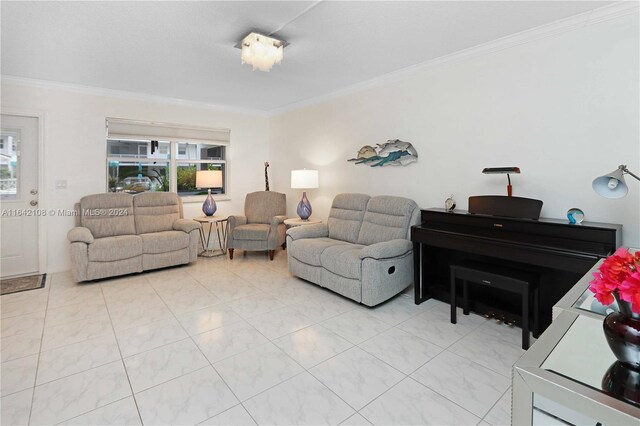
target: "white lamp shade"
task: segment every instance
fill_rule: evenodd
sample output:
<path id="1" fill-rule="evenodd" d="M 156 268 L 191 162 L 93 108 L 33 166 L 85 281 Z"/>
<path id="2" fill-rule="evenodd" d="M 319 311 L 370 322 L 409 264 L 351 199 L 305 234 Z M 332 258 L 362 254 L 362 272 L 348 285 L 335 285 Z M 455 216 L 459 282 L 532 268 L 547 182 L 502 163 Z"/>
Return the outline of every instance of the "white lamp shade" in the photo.
<path id="1" fill-rule="evenodd" d="M 309 189 L 318 188 L 319 176 L 317 170 L 309 170 L 306 169 L 302 170 L 291 170 L 291 189 Z"/>
<path id="2" fill-rule="evenodd" d="M 623 198 L 629 191 L 624 179 L 624 171 L 619 168 L 608 174 L 599 177 L 594 180 L 592 184 L 592 187 L 596 193 L 603 197 L 611 199 Z"/>
<path id="3" fill-rule="evenodd" d="M 222 187 L 222 170 L 204 170 L 202 171 L 196 171 L 196 188 L 218 188 Z"/>

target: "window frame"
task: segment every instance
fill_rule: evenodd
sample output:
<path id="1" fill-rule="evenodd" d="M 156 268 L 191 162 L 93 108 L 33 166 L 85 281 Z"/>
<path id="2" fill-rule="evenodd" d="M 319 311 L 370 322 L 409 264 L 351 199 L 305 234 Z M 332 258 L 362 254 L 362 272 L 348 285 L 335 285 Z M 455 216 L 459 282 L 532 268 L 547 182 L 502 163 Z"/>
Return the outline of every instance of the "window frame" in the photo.
<path id="1" fill-rule="evenodd" d="M 140 158 L 133 156 L 109 156 L 109 140 L 117 140 L 134 143 L 137 142 L 151 142 L 147 139 L 131 139 L 107 137 L 105 141 L 106 161 L 106 190 L 110 193 L 109 182 L 109 164 L 113 161 L 127 161 L 145 164 L 162 163 L 168 164 L 169 172 L 169 192 L 175 193 L 179 195 L 184 203 L 188 203 L 203 202 L 206 198 L 207 194 L 199 195 L 180 195 L 177 186 L 177 170 L 180 164 L 220 164 L 224 166 L 223 182 L 224 194 L 211 194 L 216 201 L 225 201 L 230 200 L 229 167 L 228 157 L 230 148 L 230 143 L 221 141 L 187 141 L 179 139 L 162 139 L 158 142 L 169 142 L 169 159 Z M 178 159 L 178 145 L 182 143 L 193 143 L 224 147 L 224 160 L 207 160 L 185 159 Z"/>

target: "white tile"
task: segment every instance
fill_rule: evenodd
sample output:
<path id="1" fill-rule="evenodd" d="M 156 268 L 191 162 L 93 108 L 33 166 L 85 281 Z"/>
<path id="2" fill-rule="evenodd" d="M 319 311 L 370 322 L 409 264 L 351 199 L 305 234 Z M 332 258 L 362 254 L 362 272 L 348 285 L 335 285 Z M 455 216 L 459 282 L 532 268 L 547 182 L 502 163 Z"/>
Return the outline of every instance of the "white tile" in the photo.
<path id="1" fill-rule="evenodd" d="M 353 415 L 355 411 L 337 396 L 308 373 L 304 372 L 244 402 L 243 404 L 258 424 L 287 425 L 336 425 Z"/>
<path id="2" fill-rule="evenodd" d="M 314 321 L 302 313 L 294 307 L 286 307 L 281 309 L 252 317 L 246 320 L 269 339 L 275 339 L 284 335 L 306 327 L 314 323 Z"/>
<path id="3" fill-rule="evenodd" d="M 86 426 L 110 425 L 115 426 L 127 426 L 142 425 L 133 396 L 130 396 L 79 416 L 71 419 L 62 423 L 63 425 Z"/>
<path id="4" fill-rule="evenodd" d="M 20 302 L 28 302 L 34 300 L 43 295 L 48 295 L 50 288 L 49 283 L 51 279 L 47 278 L 47 283 L 44 288 L 18 292 L 4 295 L 0 295 L 0 307 L 4 308 L 5 304 L 15 303 Z"/>
<path id="5" fill-rule="evenodd" d="M 259 294 L 255 294 L 250 296 L 234 300 L 227 303 L 233 310 L 243 317 L 246 318 L 266 313 L 286 306 L 281 301 L 274 296 L 268 293 L 260 292 Z"/>
<path id="6" fill-rule="evenodd" d="M 280 300 L 287 305 L 298 304 L 308 301 L 308 300 L 323 296 L 327 293 L 324 289 L 314 284 L 308 283 L 297 278 L 289 278 L 284 281 L 280 287 L 274 290 L 269 291 Z M 259 287 L 260 284 L 254 284 Z"/>
<path id="7" fill-rule="evenodd" d="M 113 334 L 113 330 L 109 316 L 105 314 L 94 319 L 88 320 L 83 320 L 51 326 L 45 325 L 42 344 L 43 351 L 76 343 L 96 337 Z"/>
<path id="8" fill-rule="evenodd" d="M 451 351 L 501 374 L 507 378 L 511 378 L 512 365 L 526 352 L 519 346 L 511 345 L 504 341 L 495 337 L 476 330 L 462 339 L 451 347 Z"/>
<path id="9" fill-rule="evenodd" d="M 164 346 L 130 357 L 124 359 L 125 366 L 134 392 L 136 393 L 156 385 L 199 369 L 210 364 L 191 339 L 185 339 L 180 341 Z"/>
<path id="10" fill-rule="evenodd" d="M 171 424 L 177 425 L 196 424 L 216 415 L 236 405 L 238 401 L 213 368 L 209 366 L 151 388 L 135 395 L 143 422 L 150 425 Z"/>
<path id="11" fill-rule="evenodd" d="M 0 364 L 0 373 L 1 378 L 0 382 L 0 394 L 3 396 L 30 388 L 34 387 L 38 358 L 38 354 L 29 356 L 8 361 Z"/>
<path id="12" fill-rule="evenodd" d="M 510 385 L 510 380 L 489 369 L 457 355 L 449 351 L 445 351 L 426 364 L 411 375 L 416 380 L 449 399 L 456 402 L 464 408 L 479 417 L 483 418 Z"/>
<path id="13" fill-rule="evenodd" d="M 61 307 L 47 309 L 46 320 L 45 320 L 47 327 L 71 322 L 81 320 L 90 320 L 99 317 L 105 317 L 107 313 L 105 302 L 101 302 L 97 303 L 82 303 L 67 305 Z"/>
<path id="14" fill-rule="evenodd" d="M 358 344 L 390 328 L 391 326 L 360 310 L 352 310 L 323 322 L 320 324 L 353 343 Z"/>
<path id="15" fill-rule="evenodd" d="M 278 348 L 271 343 L 267 343 L 263 345 L 214 364 L 215 368 L 240 400 L 243 401 L 303 371 L 299 365 Z"/>
<path id="16" fill-rule="evenodd" d="M 426 309 L 420 305 L 415 305 L 414 301 L 410 298 L 399 295 L 390 300 L 374 307 L 369 307 L 364 305 L 360 305 L 359 308 L 372 316 L 389 324 L 390 325 L 394 326 L 419 314 L 425 312 Z"/>
<path id="17" fill-rule="evenodd" d="M 38 385 L 55 380 L 99 366 L 119 360 L 121 357 L 114 334 L 109 334 L 77 343 L 45 351 L 40 354 L 38 369 L 37 382 Z"/>
<path id="18" fill-rule="evenodd" d="M 117 331 L 116 334 L 120 349 L 123 357 L 127 357 L 174 342 L 188 337 L 187 334 L 175 318 L 152 323 L 147 325 Z"/>
<path id="19" fill-rule="evenodd" d="M 23 334 L 25 333 L 2 338 L 0 341 L 0 362 L 4 362 L 15 359 L 39 353 L 41 341 L 41 335 Z"/>
<path id="20" fill-rule="evenodd" d="M 5 425 L 26 425 L 28 424 L 32 400 L 33 390 L 32 388 L 3 397 L 0 400 L 0 424 Z"/>
<path id="21" fill-rule="evenodd" d="M 406 376 L 358 347 L 354 347 L 324 362 L 309 370 L 320 381 L 355 409 L 359 410 Z"/>
<path id="22" fill-rule="evenodd" d="M 199 424 L 199 426 L 237 426 L 256 425 L 256 423 L 243 406 L 244 405 L 239 404 Z"/>
<path id="23" fill-rule="evenodd" d="M 67 287 L 59 289 L 53 288 L 50 292 L 48 302 L 48 309 L 58 308 L 58 307 L 81 303 L 86 304 L 98 304 L 105 301 L 99 284 L 92 283 L 90 284 L 78 284 L 72 287 Z"/>
<path id="24" fill-rule="evenodd" d="M 511 407 L 512 391 L 510 387 L 502 396 L 498 401 L 491 409 L 487 414 L 484 419 L 488 423 L 493 426 L 507 426 L 511 425 Z"/>
<path id="25" fill-rule="evenodd" d="M 160 292 L 160 296 L 172 312 L 177 315 L 188 312 L 193 311 L 218 304 L 222 301 L 196 282 L 197 285 L 189 286 L 188 288 L 173 292 Z"/>
<path id="26" fill-rule="evenodd" d="M 178 320 L 191 336 L 219 328 L 223 326 L 233 324 L 244 320 L 239 315 L 226 305 L 221 304 L 212 306 L 183 314 L 177 316 Z"/>
<path id="27" fill-rule="evenodd" d="M 37 312 L 46 310 L 48 297 L 48 292 L 43 292 L 33 295 L 29 294 L 31 297 L 19 299 L 14 299 L 14 301 L 6 301 L 3 299 L 0 305 L 0 312 L 3 319 L 5 318 Z M 26 292 L 24 293 L 15 293 L 18 294 L 25 294 L 30 292 Z"/>
<path id="28" fill-rule="evenodd" d="M 128 303 L 125 308 L 117 304 L 115 308 L 109 307 L 109 311 L 113 326 L 115 330 L 120 330 L 142 326 L 150 323 L 169 319 L 175 316 L 158 296 L 151 299 L 152 303 L 147 302 L 143 303 Z"/>
<path id="29" fill-rule="evenodd" d="M 453 344 L 477 328 L 477 324 L 471 321 L 465 316 L 458 316 L 457 324 L 451 324 L 449 318 L 444 315 L 432 312 L 428 312 L 413 317 L 397 326 L 399 328 L 416 336 L 431 342 L 441 347 L 446 348 Z"/>
<path id="30" fill-rule="evenodd" d="M 319 325 L 313 325 L 284 336 L 272 342 L 305 368 L 310 368 L 352 347 L 352 344 L 336 334 Z"/>
<path id="31" fill-rule="evenodd" d="M 461 425 L 465 426 L 478 424 L 480 419 L 442 396 L 411 379 L 407 378 L 394 387 L 360 411 L 361 415 L 373 424 L 390 425 Z"/>
<path id="32" fill-rule="evenodd" d="M 52 424 L 64 421 L 106 405 L 130 395 L 131 392 L 122 361 L 118 361 L 35 387 L 34 397 L 31 418 L 31 424 Z"/>
<path id="33" fill-rule="evenodd" d="M 340 424 L 342 426 L 369 426 L 372 424 L 363 417 L 358 412 Z"/>
<path id="34" fill-rule="evenodd" d="M 208 290 L 221 300 L 226 302 L 249 296 L 255 295 L 262 292 L 261 290 L 253 286 L 243 279 L 235 275 L 221 279 L 211 278 L 207 280 L 201 280 L 200 283 Z"/>
<path id="35" fill-rule="evenodd" d="M 328 293 L 295 305 L 296 309 L 297 309 L 315 322 L 320 322 L 357 308 L 358 304 L 354 302 L 335 294 L 326 292 Z"/>
<path id="36" fill-rule="evenodd" d="M 227 326 L 194 336 L 193 339 L 210 362 L 214 363 L 268 342 L 268 340 L 252 326 L 246 322 L 242 322 Z"/>
<path id="37" fill-rule="evenodd" d="M 3 318 L 1 322 L 0 331 L 2 338 L 13 336 L 20 334 L 27 334 L 31 336 L 36 336 L 41 337 L 44 325 L 45 311 L 32 313 L 8 318 Z"/>
<path id="38" fill-rule="evenodd" d="M 409 374 L 444 350 L 443 348 L 427 341 L 419 338 L 397 328 L 393 328 L 373 338 L 360 344 L 359 347 L 404 373 Z"/>

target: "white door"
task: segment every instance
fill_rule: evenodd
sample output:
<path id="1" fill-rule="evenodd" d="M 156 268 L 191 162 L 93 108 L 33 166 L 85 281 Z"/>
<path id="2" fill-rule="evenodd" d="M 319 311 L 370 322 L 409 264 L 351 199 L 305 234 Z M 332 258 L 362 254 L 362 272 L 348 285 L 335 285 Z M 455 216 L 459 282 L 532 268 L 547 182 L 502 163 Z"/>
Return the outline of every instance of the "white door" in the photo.
<path id="1" fill-rule="evenodd" d="M 38 218 L 40 213 L 38 203 L 38 155 L 39 127 L 38 118 L 3 114 L 0 118 L 0 206 L 1 215 L 0 230 L 0 253 L 1 263 L 0 276 L 5 277 L 34 274 L 39 272 L 38 239 Z"/>

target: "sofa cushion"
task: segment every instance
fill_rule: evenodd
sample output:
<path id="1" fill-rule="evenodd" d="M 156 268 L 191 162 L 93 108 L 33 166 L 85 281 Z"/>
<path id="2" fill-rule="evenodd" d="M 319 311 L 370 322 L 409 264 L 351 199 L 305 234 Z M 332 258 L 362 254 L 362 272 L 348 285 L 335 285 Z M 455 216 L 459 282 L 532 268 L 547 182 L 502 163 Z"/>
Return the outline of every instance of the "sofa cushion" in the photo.
<path id="1" fill-rule="evenodd" d="M 102 194 L 96 194 L 83 197 L 80 201 L 80 226 L 88 228 L 94 238 L 99 238 L 116 236 L 121 235 L 131 235 L 135 234 L 135 227 L 133 205 L 133 196 L 122 193 L 106 193 Z"/>
<path id="2" fill-rule="evenodd" d="M 233 229 L 233 240 L 246 240 L 267 241 L 269 232 L 271 226 L 267 224 L 259 224 L 250 224 L 242 225 L 238 226 Z"/>
<path id="3" fill-rule="evenodd" d="M 361 227 L 359 231 L 358 244 L 369 245 L 385 241 L 396 239 L 407 239 L 409 230 L 414 213 L 418 207 L 414 201 L 403 197 L 387 196 L 377 196 L 371 198 L 368 203 Z"/>
<path id="4" fill-rule="evenodd" d="M 123 260 L 142 255 L 143 251 L 142 244 L 142 238 L 136 235 L 122 235 L 120 236 L 107 237 L 95 239 L 92 244 L 88 245 L 88 257 L 89 261 L 105 262 L 110 261 Z"/>
<path id="5" fill-rule="evenodd" d="M 259 192 L 248 193 L 245 199 L 245 214 L 248 223 L 257 223 L 270 224 L 275 216 L 286 215 L 286 196 L 285 194 L 272 191 L 257 191 Z"/>
<path id="6" fill-rule="evenodd" d="M 298 260 L 304 263 L 315 266 L 321 266 L 321 255 L 327 248 L 338 245 L 349 245 L 346 242 L 329 238 L 323 237 L 322 238 L 304 239 L 291 241 L 288 249 L 292 256 Z"/>
<path id="7" fill-rule="evenodd" d="M 142 238 L 143 246 L 143 254 L 154 254 L 170 252 L 186 248 L 189 246 L 190 238 L 187 233 L 180 231 L 164 231 L 160 232 L 156 232 L 138 235 Z"/>
<path id="8" fill-rule="evenodd" d="M 345 241 L 353 243 L 357 243 L 360 230 L 368 201 L 370 196 L 363 194 L 338 194 L 333 201 L 328 220 L 329 236 L 331 238 Z"/>
<path id="9" fill-rule="evenodd" d="M 182 206 L 180 198 L 176 193 L 153 192 L 139 193 L 133 197 L 133 202 L 135 218 L 135 230 L 137 234 L 145 234 L 154 232 L 169 231 L 173 230 L 173 223 L 182 217 Z"/>
<path id="10" fill-rule="evenodd" d="M 355 244 L 345 244 L 343 245 L 337 245 L 326 248 L 321 255 L 321 261 L 322 267 L 336 274 L 346 278 L 355 279 L 361 279 L 361 263 L 362 261 L 359 256 L 360 252 L 364 246 Z"/>

